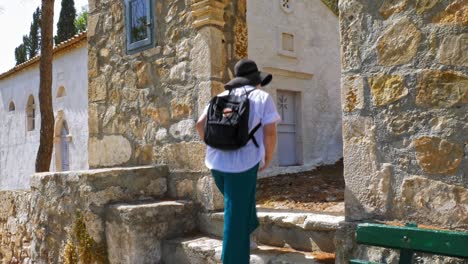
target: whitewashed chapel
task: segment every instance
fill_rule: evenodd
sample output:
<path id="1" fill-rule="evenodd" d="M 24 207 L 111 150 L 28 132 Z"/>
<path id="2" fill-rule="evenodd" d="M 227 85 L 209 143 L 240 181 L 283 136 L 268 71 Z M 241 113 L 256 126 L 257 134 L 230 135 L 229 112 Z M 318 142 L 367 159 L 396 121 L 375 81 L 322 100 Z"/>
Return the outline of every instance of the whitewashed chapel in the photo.
<path id="1" fill-rule="evenodd" d="M 55 115 L 54 150 L 51 171 L 84 170 L 91 168 L 163 163 L 175 168 L 203 170 L 203 145 L 195 135 L 194 124 L 199 110 L 222 86 L 232 75 L 232 65 L 239 59 L 247 56 L 255 60 L 262 70 L 273 73 L 273 82 L 265 89 L 275 97 L 282 120 L 278 127 L 278 149 L 273 166 L 268 173 L 309 169 L 322 164 L 333 164 L 342 157 L 340 87 L 340 56 L 338 18 L 322 1 L 298 0 L 256 0 L 240 1 L 234 5 L 229 1 L 189 1 L 136 0 L 132 1 L 108 1 L 97 9 L 94 1 L 90 1 L 89 31 L 55 47 L 53 67 L 53 106 Z M 40 118 L 38 104 L 39 69 L 37 57 L 0 75 L 0 189 L 25 189 L 29 187 L 29 177 L 34 171 L 34 164 L 39 142 Z M 142 28 L 138 19 L 148 21 Z M 188 16 L 185 9 L 192 9 Z M 206 7 L 213 11 L 206 13 Z"/>
<path id="2" fill-rule="evenodd" d="M 17 66 L 11 70 L 0 75 L 0 189 L 12 189 L 25 188 L 29 186 L 29 176 L 34 172 L 36 155 L 39 146 L 40 118 L 38 103 L 39 71 L 39 62 L 37 58 Z M 84 33 L 67 42 L 60 44 L 54 49 L 53 72 L 53 106 L 55 117 L 54 150 L 51 167 L 51 171 L 79 170 L 88 169 L 87 143 L 88 139 L 87 88 L 87 51 L 86 34 Z"/>

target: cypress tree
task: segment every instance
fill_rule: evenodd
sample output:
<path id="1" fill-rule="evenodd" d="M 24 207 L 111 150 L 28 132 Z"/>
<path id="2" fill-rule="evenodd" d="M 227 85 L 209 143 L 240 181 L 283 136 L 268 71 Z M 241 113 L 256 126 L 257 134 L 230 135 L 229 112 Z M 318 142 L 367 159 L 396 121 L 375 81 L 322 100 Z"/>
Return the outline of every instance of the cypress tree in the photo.
<path id="1" fill-rule="evenodd" d="M 74 24 L 76 16 L 76 11 L 74 3 L 74 0 L 61 0 L 61 9 L 59 19 L 57 25 L 57 34 L 54 38 L 56 45 L 64 41 L 69 39 L 74 36 L 77 32 L 76 28 Z"/>
<path id="2" fill-rule="evenodd" d="M 29 35 L 23 35 L 23 44 L 26 50 L 26 54 L 27 56 L 30 44 L 30 40 L 28 36 Z M 26 55 L 26 59 L 30 59 L 27 57 Z"/>
<path id="3" fill-rule="evenodd" d="M 27 61 L 27 50 L 25 45 L 24 44 L 20 44 L 15 50 L 15 53 L 16 65 L 18 65 Z"/>
<path id="4" fill-rule="evenodd" d="M 33 14 L 33 22 L 31 23 L 29 37 L 29 42 L 27 47 L 28 51 L 29 59 L 30 59 L 34 57 L 39 53 L 40 47 L 40 27 L 41 11 L 39 6 Z"/>

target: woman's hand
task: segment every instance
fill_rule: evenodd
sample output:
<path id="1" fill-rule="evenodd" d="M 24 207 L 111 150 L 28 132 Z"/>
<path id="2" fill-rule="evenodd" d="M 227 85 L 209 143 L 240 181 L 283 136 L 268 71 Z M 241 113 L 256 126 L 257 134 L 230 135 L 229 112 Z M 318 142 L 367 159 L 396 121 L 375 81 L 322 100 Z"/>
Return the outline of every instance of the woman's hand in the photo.
<path id="1" fill-rule="evenodd" d="M 262 165 L 259 169 L 259 172 L 261 172 L 267 168 L 269 166 L 270 160 L 265 159 L 265 161 L 263 165 L 263 167 Z"/>

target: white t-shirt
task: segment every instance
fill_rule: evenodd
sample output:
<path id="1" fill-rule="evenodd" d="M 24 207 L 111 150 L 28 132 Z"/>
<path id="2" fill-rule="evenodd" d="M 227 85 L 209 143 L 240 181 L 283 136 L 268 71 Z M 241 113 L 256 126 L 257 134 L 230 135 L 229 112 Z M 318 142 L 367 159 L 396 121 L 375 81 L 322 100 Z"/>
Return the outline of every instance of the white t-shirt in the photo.
<path id="1" fill-rule="evenodd" d="M 276 107 L 272 98 L 268 93 L 262 90 L 256 89 L 253 86 L 243 86 L 231 91 L 236 95 L 241 95 L 248 91 L 255 89 L 249 95 L 250 104 L 249 121 L 249 131 L 251 130 L 260 122 L 262 123 L 262 127 L 259 128 L 254 135 L 259 147 L 256 147 L 252 140 L 251 140 L 243 147 L 239 149 L 226 151 L 217 149 L 207 146 L 207 150 L 206 154 L 205 163 L 208 168 L 225 172 L 230 172 L 234 173 L 246 171 L 254 166 L 259 162 L 261 167 L 264 163 L 265 155 L 265 150 L 263 142 L 264 138 L 263 131 L 263 126 L 268 124 L 279 122 L 281 119 L 276 109 Z M 227 95 L 229 91 L 225 91 L 219 95 Z M 208 106 L 206 107 L 204 113 L 207 113 Z"/>

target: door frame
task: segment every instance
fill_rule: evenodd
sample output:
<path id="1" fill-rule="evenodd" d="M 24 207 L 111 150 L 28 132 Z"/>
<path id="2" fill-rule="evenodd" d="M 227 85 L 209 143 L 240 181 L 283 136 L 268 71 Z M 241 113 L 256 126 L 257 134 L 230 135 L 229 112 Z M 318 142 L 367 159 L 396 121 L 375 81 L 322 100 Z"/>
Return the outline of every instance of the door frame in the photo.
<path id="1" fill-rule="evenodd" d="M 295 165 L 283 166 L 280 167 L 301 166 L 304 164 L 303 159 L 303 140 L 302 142 L 303 134 L 303 115 L 302 111 L 303 99 L 303 93 L 301 90 L 289 89 L 275 89 L 275 104 L 277 108 L 278 96 L 278 92 L 285 92 L 294 94 L 295 104 L 295 110 L 294 108 L 296 120 L 295 135 L 295 148 L 296 160 Z M 278 167 L 279 165 L 279 156 L 280 155 L 276 154 Z M 277 130 L 277 134 L 279 133 Z M 277 144 L 278 147 L 278 141 Z M 279 122 L 278 125 L 279 127 Z"/>
<path id="2" fill-rule="evenodd" d="M 64 116 L 63 110 L 57 111 L 56 121 L 54 131 L 54 140 L 55 162 L 55 170 L 58 172 L 63 171 L 62 166 L 62 148 L 61 143 L 62 145 L 62 140 L 67 140 L 68 144 L 68 161 L 69 169 L 71 170 L 72 159 L 71 154 L 71 146 L 72 138 L 69 125 Z M 66 137 L 62 137 L 61 132 L 64 125 L 67 131 L 68 131 L 68 135 Z"/>

